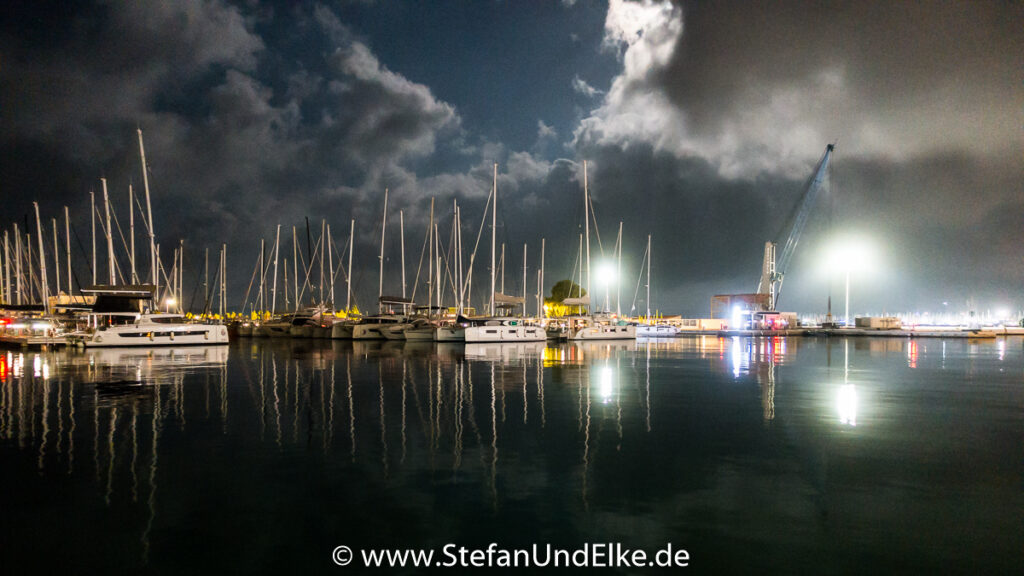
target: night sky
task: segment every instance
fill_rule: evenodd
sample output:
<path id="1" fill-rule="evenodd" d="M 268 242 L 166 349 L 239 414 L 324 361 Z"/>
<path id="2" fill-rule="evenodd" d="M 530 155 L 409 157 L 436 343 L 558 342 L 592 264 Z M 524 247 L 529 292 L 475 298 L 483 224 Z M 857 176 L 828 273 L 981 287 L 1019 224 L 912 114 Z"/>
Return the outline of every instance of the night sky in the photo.
<path id="1" fill-rule="evenodd" d="M 630 307 L 648 234 L 653 234 L 653 305 L 663 312 L 705 317 L 712 294 L 756 290 L 764 241 L 776 238 L 827 143 L 836 142 L 830 196 L 820 197 L 786 278 L 780 309 L 823 313 L 831 276 L 834 296 L 842 290 L 840 275 L 825 272 L 825 253 L 835 237 L 857 238 L 871 246 L 870 266 L 853 274 L 850 309 L 858 313 L 966 309 L 969 299 L 978 310 L 1024 309 L 1024 67 L 1024 4 L 1017 2 L 506 2 L 340 2 L 319 4 L 208 1 L 70 2 L 8 1 L 0 27 L 0 222 L 7 230 L 39 201 L 45 223 L 69 205 L 82 245 L 89 246 L 88 194 L 106 177 L 122 224 L 126 222 L 128 183 L 142 188 L 135 127 L 144 130 L 157 233 L 168 263 L 179 238 L 186 239 L 186 297 L 204 248 L 228 242 L 230 301 L 240 302 L 256 261 L 261 236 L 272 242 L 276 224 L 315 228 L 327 217 L 338 245 L 345 245 L 350 218 L 356 218 L 355 281 L 359 306 L 374 309 L 383 190 L 390 192 L 385 293 L 400 292 L 398 209 L 405 210 L 407 267 L 411 282 L 423 242 L 430 197 L 436 197 L 442 237 L 448 239 L 453 197 L 463 205 L 463 244 L 472 249 L 491 182 L 491 165 L 499 163 L 499 240 L 508 243 L 506 293 L 521 293 L 522 243 L 529 244 L 530 294 L 534 292 L 541 236 L 546 238 L 547 286 L 570 275 L 582 226 L 582 162 L 586 159 L 602 247 L 610 255 L 620 220 L 624 230 L 622 302 Z M 488 270 L 479 265 L 473 287 L 485 285 Z M 477 262 L 489 260 L 486 229 Z M 85 281 L 87 263 L 79 257 L 75 272 Z"/>

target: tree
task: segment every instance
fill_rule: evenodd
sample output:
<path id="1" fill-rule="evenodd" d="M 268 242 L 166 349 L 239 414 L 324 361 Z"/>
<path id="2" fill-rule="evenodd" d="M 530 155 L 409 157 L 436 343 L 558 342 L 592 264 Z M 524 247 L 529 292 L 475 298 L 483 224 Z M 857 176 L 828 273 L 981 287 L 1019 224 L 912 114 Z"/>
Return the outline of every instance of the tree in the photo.
<path id="1" fill-rule="evenodd" d="M 545 305 L 549 315 L 558 317 L 563 316 L 583 313 L 583 307 L 579 306 L 567 306 L 563 304 L 564 300 L 568 298 L 579 298 L 587 294 L 586 290 L 582 289 L 579 285 L 573 282 L 569 279 L 564 279 L 557 282 L 551 289 L 552 296 L 549 298 L 545 298 Z"/>
<path id="2" fill-rule="evenodd" d="M 588 293 L 570 279 L 563 279 L 554 284 L 551 290 L 551 296 L 550 300 L 557 303 L 561 303 L 567 298 L 580 298 Z"/>

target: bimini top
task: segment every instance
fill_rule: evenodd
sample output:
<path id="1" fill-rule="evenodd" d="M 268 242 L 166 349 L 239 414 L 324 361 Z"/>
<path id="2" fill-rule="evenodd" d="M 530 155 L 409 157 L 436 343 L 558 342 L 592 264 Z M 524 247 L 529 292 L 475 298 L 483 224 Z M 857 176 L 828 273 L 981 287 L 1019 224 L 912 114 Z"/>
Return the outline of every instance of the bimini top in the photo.
<path id="1" fill-rule="evenodd" d="M 381 296 L 378 301 L 383 304 L 400 305 L 414 305 L 415 303 L 411 299 L 395 296 Z"/>
<path id="2" fill-rule="evenodd" d="M 154 285 L 94 285 L 82 289 L 83 293 L 96 295 L 96 300 L 92 307 L 92 313 L 97 314 L 140 313 L 144 310 L 143 302 L 152 300 L 157 290 Z"/>

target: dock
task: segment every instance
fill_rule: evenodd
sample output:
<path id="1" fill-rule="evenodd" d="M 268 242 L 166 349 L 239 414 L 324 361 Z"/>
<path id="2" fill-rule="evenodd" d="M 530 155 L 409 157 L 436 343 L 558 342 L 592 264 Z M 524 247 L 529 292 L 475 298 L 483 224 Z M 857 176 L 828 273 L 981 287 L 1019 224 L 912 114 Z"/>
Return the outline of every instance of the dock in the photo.
<path id="1" fill-rule="evenodd" d="M 765 330 L 720 330 L 716 334 L 723 337 L 742 336 L 774 337 L 787 336 L 816 336 L 839 337 L 865 337 L 916 338 L 975 339 L 1003 336 L 1020 335 L 1022 332 L 997 329 L 966 330 L 952 329 L 946 330 L 868 329 L 845 328 L 801 328 L 797 329 Z"/>
<path id="2" fill-rule="evenodd" d="M 68 344 L 67 338 L 63 336 L 28 335 L 12 334 L 2 334 L 0 337 L 0 347 L 17 348 L 37 348 L 44 349 L 65 346 Z"/>

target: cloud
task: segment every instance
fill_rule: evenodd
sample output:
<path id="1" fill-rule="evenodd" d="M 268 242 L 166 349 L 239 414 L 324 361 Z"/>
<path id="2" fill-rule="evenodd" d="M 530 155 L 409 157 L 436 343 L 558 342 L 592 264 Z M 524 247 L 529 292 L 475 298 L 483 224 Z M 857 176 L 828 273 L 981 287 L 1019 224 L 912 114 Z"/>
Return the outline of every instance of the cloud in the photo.
<path id="1" fill-rule="evenodd" d="M 595 88 L 589 84 L 577 75 L 572 79 L 572 87 L 575 92 L 583 95 L 589 98 L 593 98 L 603 93 L 602 91 Z"/>
<path id="2" fill-rule="evenodd" d="M 611 1 L 606 18 L 603 45 L 620 56 L 624 65 L 601 104 L 586 117 L 574 134 L 578 146 L 603 145 L 626 147 L 642 141 L 682 158 L 696 156 L 713 163 L 725 178 L 753 178 L 770 171 L 795 177 L 809 169 L 827 142 L 838 140 L 844 154 L 901 160 L 958 149 L 977 155 L 990 154 L 992 142 L 1004 153 L 1024 145 L 1018 126 L 1002 121 L 1024 108 L 1024 91 L 1005 89 L 1005 78 L 1013 77 L 1012 65 L 998 54 L 1019 53 L 1024 41 L 1004 24 L 1006 15 L 994 5 L 977 5 L 977 11 L 951 5 L 937 9 L 892 7 L 876 18 L 887 26 L 868 25 L 860 11 L 828 13 L 761 5 L 734 10 L 703 2 L 682 7 L 669 1 L 644 0 L 640 2 Z"/>
<path id="3" fill-rule="evenodd" d="M 557 131 L 551 126 L 545 124 L 543 120 L 538 120 L 538 131 L 537 138 L 538 140 L 557 139 Z"/>

